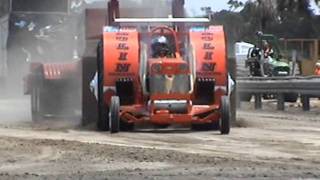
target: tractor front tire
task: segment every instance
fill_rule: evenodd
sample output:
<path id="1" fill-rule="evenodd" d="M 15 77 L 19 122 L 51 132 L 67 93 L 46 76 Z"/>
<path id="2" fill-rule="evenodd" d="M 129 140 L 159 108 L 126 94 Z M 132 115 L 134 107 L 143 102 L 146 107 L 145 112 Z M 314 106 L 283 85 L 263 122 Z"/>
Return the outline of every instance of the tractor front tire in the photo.
<path id="1" fill-rule="evenodd" d="M 118 133 L 120 130 L 120 100 L 118 96 L 112 96 L 111 101 L 111 103 L 109 113 L 109 123 L 110 133 Z"/>
<path id="2" fill-rule="evenodd" d="M 220 132 L 222 135 L 226 135 L 230 133 L 230 120 L 231 116 L 230 111 L 230 101 L 228 96 L 222 96 L 221 100 L 221 104 L 220 113 L 221 114 L 220 121 Z"/>

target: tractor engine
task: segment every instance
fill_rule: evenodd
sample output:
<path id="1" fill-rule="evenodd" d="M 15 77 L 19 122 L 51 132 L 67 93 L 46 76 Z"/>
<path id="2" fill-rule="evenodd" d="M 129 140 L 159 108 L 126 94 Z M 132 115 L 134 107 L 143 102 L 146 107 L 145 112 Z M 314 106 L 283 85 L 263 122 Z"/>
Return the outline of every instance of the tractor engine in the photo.
<path id="1" fill-rule="evenodd" d="M 162 94 L 187 94 L 190 92 L 191 88 L 191 81 L 190 77 L 191 75 L 189 67 L 189 65 L 185 62 L 181 60 L 176 61 L 166 60 L 168 59 L 164 60 L 151 60 L 149 67 L 150 74 L 149 75 L 149 83 L 150 91 L 151 95 Z"/>
<path id="2" fill-rule="evenodd" d="M 162 113 L 166 111 L 170 113 L 187 113 L 190 97 L 189 93 L 190 93 L 192 84 L 191 79 L 191 75 L 189 65 L 184 61 L 180 59 L 163 59 L 161 60 L 150 60 L 149 71 L 149 86 L 151 98 L 153 102 L 154 109 L 154 113 Z"/>

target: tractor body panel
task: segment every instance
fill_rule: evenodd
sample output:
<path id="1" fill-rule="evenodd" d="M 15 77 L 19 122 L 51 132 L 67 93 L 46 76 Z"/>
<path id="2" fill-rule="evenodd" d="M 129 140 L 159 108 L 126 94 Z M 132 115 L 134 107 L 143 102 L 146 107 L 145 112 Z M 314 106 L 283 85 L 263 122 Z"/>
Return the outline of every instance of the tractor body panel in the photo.
<path id="1" fill-rule="evenodd" d="M 169 27 L 163 26 L 156 27 L 148 32 L 138 32 L 138 30 L 125 28 L 105 27 L 103 38 L 104 71 L 103 79 L 105 104 L 110 105 L 111 96 L 118 96 L 120 99 L 120 120 L 129 123 L 136 123 L 147 122 L 158 125 L 179 124 L 201 124 L 217 122 L 220 118 L 219 110 L 221 105 L 221 97 L 228 95 L 228 76 L 226 52 L 225 35 L 222 26 L 214 26 L 200 30 L 194 30 L 191 28 L 184 38 L 180 39 L 178 33 Z M 169 56 L 165 57 L 158 57 L 154 55 L 151 43 L 151 39 L 162 35 L 168 37 L 171 41 L 173 53 Z M 178 41 L 188 45 L 185 49 L 186 54 L 180 54 Z M 146 52 L 143 51 L 146 46 Z M 142 54 L 146 53 L 146 57 Z"/>

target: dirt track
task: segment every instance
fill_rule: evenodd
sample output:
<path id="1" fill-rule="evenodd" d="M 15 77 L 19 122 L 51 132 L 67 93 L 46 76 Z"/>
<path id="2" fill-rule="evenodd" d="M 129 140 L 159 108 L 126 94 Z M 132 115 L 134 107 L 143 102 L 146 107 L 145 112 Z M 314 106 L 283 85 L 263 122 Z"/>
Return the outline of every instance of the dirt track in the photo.
<path id="1" fill-rule="evenodd" d="M 30 122 L 27 99 L 22 100 L 0 100 L 0 179 L 148 179 L 228 179 L 232 178 L 271 179 L 284 179 L 301 178 L 320 179 L 320 109 L 305 113 L 298 109 L 290 108 L 286 113 L 272 111 L 271 106 L 267 106 L 266 111 L 253 111 L 247 107 L 239 113 L 238 123 L 241 127 L 233 128 L 230 136 L 222 136 L 217 132 L 192 132 L 188 130 L 163 130 L 159 131 L 149 130 L 113 135 L 88 129 L 74 128 L 61 128 L 64 122 L 54 123 L 55 127 L 51 123 L 45 123 L 41 125 L 35 125 Z M 16 112 L 14 117 L 10 117 L 11 112 Z"/>

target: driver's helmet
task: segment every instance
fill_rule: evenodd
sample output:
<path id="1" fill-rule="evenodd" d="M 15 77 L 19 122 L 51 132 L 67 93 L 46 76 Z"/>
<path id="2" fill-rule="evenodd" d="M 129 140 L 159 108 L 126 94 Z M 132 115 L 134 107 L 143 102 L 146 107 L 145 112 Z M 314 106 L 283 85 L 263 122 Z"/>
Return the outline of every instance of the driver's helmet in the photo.
<path id="1" fill-rule="evenodd" d="M 261 31 L 257 31 L 256 34 L 259 38 L 260 37 L 263 35 L 263 32 Z"/>
<path id="2" fill-rule="evenodd" d="M 170 49 L 168 39 L 164 36 L 159 36 L 152 39 L 152 44 L 151 44 L 153 55 L 153 57 L 165 57 L 170 55 Z"/>
<path id="3" fill-rule="evenodd" d="M 317 62 L 316 64 L 316 68 L 320 68 L 320 62 Z"/>

